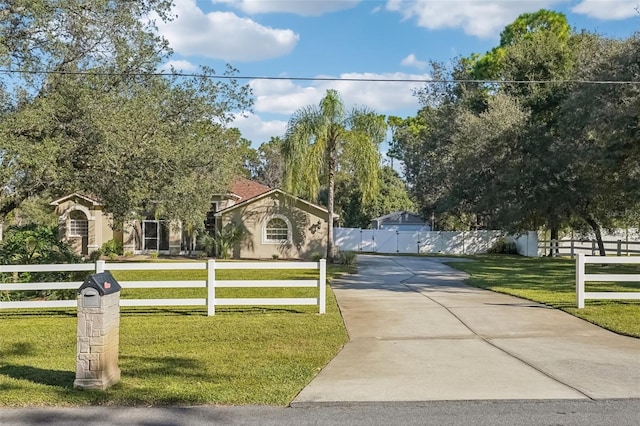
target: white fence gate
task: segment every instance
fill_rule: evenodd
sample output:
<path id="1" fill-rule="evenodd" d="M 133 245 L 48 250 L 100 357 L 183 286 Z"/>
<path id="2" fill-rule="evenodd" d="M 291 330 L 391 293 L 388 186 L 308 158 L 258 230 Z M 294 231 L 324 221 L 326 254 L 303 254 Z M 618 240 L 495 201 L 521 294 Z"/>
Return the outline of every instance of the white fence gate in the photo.
<path id="1" fill-rule="evenodd" d="M 334 228 L 334 244 L 339 251 L 350 251 L 388 253 L 414 253 L 473 254 L 485 253 L 505 234 L 500 231 L 411 231 L 377 230 L 354 228 Z M 507 241 L 515 241 L 518 253 L 524 256 L 536 257 L 538 249 L 538 238 L 535 232 L 531 231 L 519 236 L 506 236 Z"/>

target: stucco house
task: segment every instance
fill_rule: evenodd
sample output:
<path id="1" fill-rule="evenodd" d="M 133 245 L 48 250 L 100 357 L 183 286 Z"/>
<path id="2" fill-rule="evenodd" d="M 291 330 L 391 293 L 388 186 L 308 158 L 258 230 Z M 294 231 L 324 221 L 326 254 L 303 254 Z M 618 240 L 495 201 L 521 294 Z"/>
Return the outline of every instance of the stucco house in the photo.
<path id="1" fill-rule="evenodd" d="M 241 230 L 242 238 L 232 250 L 233 258 L 272 258 L 307 259 L 316 254 L 325 255 L 328 213 L 326 209 L 288 194 L 281 190 L 268 187 L 238 176 L 232 181 L 228 193 L 212 195 L 211 209 L 204 220 L 206 230 L 212 234 L 216 228 L 236 227 Z M 100 248 L 106 242 L 112 239 L 123 244 L 124 252 L 135 253 L 185 254 L 192 249 L 191 238 L 184 232 L 179 222 L 172 222 L 151 216 L 146 219 L 126 221 L 121 231 L 113 231 L 110 215 L 104 211 L 100 200 L 90 195 L 74 193 L 51 202 L 59 216 L 60 238 L 71 243 L 78 253 L 86 255 Z"/>

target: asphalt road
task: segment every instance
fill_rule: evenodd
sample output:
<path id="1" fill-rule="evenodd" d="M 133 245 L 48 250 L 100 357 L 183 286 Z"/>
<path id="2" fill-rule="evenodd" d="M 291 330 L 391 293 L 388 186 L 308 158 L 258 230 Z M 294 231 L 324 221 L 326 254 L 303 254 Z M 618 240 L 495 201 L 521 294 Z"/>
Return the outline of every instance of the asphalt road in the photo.
<path id="1" fill-rule="evenodd" d="M 279 425 L 434 425 L 442 426 L 459 425 L 497 426 L 530 425 L 601 426 L 605 425 L 626 426 L 636 426 L 640 424 L 640 400 L 636 399 L 586 401 L 582 400 L 542 401 L 449 401 L 403 403 L 348 403 L 332 405 L 319 405 L 301 408 L 255 407 L 187 407 L 141 408 L 111 407 L 0 409 L 0 424 L 4 426 L 43 425 L 88 426 L 120 425 L 159 426 L 248 425 L 272 426 Z"/>

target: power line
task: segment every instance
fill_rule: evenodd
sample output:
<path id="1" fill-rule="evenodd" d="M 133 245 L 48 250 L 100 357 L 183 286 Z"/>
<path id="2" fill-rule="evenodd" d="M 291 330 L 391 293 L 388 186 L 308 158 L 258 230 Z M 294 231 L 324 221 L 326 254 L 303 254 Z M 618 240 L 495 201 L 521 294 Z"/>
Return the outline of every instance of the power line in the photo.
<path id="1" fill-rule="evenodd" d="M 386 83 L 411 83 L 434 84 L 451 84 L 455 83 L 474 84 L 584 84 L 611 85 L 640 85 L 640 81 L 624 80 L 577 80 L 573 79 L 563 80 L 500 80 L 466 79 L 459 80 L 451 79 L 440 79 L 378 78 L 356 77 L 303 77 L 224 75 L 215 75 L 192 73 L 168 73 L 164 72 L 142 73 L 101 72 L 85 71 L 56 71 L 34 70 L 22 70 L 0 69 L 0 74 L 59 75 L 80 75 L 103 76 L 128 76 L 132 77 L 145 76 L 201 78 L 235 80 L 278 80 L 303 81 L 361 82 Z"/>

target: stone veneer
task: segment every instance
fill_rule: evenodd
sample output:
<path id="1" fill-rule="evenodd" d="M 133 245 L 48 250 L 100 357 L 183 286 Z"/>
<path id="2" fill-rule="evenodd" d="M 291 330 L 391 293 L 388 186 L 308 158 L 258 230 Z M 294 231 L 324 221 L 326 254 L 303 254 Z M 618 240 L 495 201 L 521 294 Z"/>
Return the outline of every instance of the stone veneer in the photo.
<path id="1" fill-rule="evenodd" d="M 78 294 L 77 362 L 76 367 L 76 378 L 74 382 L 74 388 L 85 389 L 95 389 L 104 390 L 119 382 L 121 373 L 118 365 L 120 311 L 119 307 L 120 291 L 102 296 L 98 295 L 92 296 L 99 298 L 99 307 L 83 307 L 86 292 L 94 289 L 86 288 Z"/>

